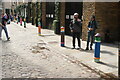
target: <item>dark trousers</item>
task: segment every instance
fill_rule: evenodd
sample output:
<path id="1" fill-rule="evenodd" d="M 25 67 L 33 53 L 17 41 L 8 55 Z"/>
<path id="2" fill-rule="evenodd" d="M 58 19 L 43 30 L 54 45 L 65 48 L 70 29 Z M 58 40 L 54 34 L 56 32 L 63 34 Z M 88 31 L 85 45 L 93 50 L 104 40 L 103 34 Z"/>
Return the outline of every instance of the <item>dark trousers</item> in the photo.
<path id="1" fill-rule="evenodd" d="M 73 47 L 75 47 L 75 41 L 76 37 L 78 41 L 78 45 L 81 49 L 81 40 L 80 42 L 81 33 L 79 32 L 73 32 L 72 37 L 73 35 Z"/>
<path id="2" fill-rule="evenodd" d="M 92 48 L 94 40 L 95 31 L 88 31 L 88 35 L 87 44 L 87 48 L 89 48 L 89 42 L 91 42 L 90 47 L 91 48 Z"/>

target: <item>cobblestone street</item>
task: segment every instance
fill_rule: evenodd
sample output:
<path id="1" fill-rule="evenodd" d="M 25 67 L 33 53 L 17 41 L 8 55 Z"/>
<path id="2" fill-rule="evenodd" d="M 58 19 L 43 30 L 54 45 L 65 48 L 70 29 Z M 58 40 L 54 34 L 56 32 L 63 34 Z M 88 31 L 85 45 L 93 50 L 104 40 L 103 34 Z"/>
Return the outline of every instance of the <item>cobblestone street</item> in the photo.
<path id="1" fill-rule="evenodd" d="M 43 28 L 42 34 L 45 34 L 42 36 L 38 36 L 37 32 L 37 28 L 27 24 L 27 28 L 24 28 L 24 27 L 12 22 L 11 24 L 7 26 L 8 28 L 9 34 L 11 38 L 10 42 L 6 41 L 6 38 L 3 31 L 2 41 L 1 39 L 0 43 L 2 48 L 2 56 L 1 54 L 2 60 L 2 78 L 100 78 L 100 75 L 89 69 L 81 64 L 77 64 L 74 62 L 73 62 L 62 55 L 63 54 L 59 52 L 59 48 L 58 50 L 52 49 L 53 48 L 49 46 L 50 44 L 59 45 L 60 42 L 52 39 L 56 38 L 55 37 L 55 34 L 51 33 L 49 33 L 49 30 L 44 30 Z M 47 42 L 47 38 L 51 38 L 51 41 Z"/>

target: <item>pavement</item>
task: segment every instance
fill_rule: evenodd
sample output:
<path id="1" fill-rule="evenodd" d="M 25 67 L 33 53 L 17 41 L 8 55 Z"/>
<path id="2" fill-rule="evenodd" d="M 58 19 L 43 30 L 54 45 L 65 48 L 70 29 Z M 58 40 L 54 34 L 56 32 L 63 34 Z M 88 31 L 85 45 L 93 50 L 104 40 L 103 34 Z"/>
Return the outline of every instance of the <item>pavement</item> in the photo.
<path id="1" fill-rule="evenodd" d="M 82 41 L 82 46 L 83 50 L 70 49 L 72 48 L 72 37 L 68 36 L 65 36 L 65 47 L 61 47 L 60 44 L 60 35 L 58 35 L 54 34 L 54 31 L 45 29 L 42 29 L 42 36 L 38 36 L 37 27 L 34 26 L 30 24 L 27 24 L 27 28 L 24 28 L 24 27 L 12 22 L 10 25 L 8 25 L 9 34 L 11 38 L 11 41 L 6 41 L 5 42 L 6 38 L 3 33 L 1 44 L 2 54 L 2 78 L 13 78 L 11 77 L 18 78 L 25 78 L 29 77 L 40 78 L 99 78 L 104 76 L 102 75 L 109 76 L 118 76 L 118 49 L 116 45 L 110 44 L 102 43 L 101 48 L 101 63 L 95 63 L 94 60 L 94 50 L 92 51 L 86 51 L 84 50 L 86 46 L 86 41 Z"/>

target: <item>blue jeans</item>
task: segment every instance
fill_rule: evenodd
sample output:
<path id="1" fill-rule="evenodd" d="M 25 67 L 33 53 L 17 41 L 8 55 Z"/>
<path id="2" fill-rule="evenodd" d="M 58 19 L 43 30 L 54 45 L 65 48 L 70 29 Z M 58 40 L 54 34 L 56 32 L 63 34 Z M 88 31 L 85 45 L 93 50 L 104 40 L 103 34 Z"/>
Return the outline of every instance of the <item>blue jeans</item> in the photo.
<path id="1" fill-rule="evenodd" d="M 88 31 L 88 35 L 87 44 L 87 48 L 89 48 L 89 42 L 91 42 L 90 47 L 91 48 L 92 48 L 94 40 L 95 31 Z"/>
<path id="2" fill-rule="evenodd" d="M 0 25 L 0 37 L 1 39 L 2 28 Z"/>
<path id="3" fill-rule="evenodd" d="M 8 33 L 6 26 L 2 27 L 2 28 L 5 32 L 7 39 L 9 38 Z"/>

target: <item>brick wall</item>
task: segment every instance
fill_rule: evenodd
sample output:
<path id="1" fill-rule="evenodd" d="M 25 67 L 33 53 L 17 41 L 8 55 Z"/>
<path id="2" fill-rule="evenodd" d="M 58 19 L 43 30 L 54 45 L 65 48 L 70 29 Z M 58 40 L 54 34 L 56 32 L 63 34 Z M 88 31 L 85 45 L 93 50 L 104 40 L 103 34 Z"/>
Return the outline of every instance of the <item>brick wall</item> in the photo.
<path id="1" fill-rule="evenodd" d="M 118 3 L 112 3 L 114 2 L 109 3 L 103 2 L 105 3 L 99 3 L 101 2 L 98 3 L 90 2 L 87 2 L 83 3 L 83 26 L 82 39 L 85 40 L 87 39 L 87 26 L 90 19 L 91 15 L 95 15 L 96 17 L 96 19 L 98 23 L 98 31 L 97 29 L 96 34 L 97 32 L 101 33 L 103 42 L 105 39 L 105 34 L 106 30 L 109 30 L 110 34 L 110 38 L 113 42 L 114 41 L 118 40 L 119 36 L 120 35 L 118 35 L 120 31 L 119 31 L 120 29 L 119 28 L 120 22 L 119 24 L 120 18 L 119 19 L 118 15 L 120 12 L 118 12 L 120 8 L 119 6 L 118 8 Z"/>
<path id="2" fill-rule="evenodd" d="M 61 2 L 60 5 L 60 26 L 65 26 L 65 2 Z"/>
<path id="3" fill-rule="evenodd" d="M 88 22 L 90 21 L 90 17 L 93 15 L 95 15 L 95 3 L 93 2 L 86 2 L 84 3 L 83 4 L 83 21 L 82 34 L 82 40 L 86 40 L 87 38 L 87 33 L 88 29 L 87 31 Z"/>
<path id="4" fill-rule="evenodd" d="M 46 2 L 42 2 L 42 28 L 46 28 Z"/>
<path id="5" fill-rule="evenodd" d="M 111 41 L 116 41 L 118 37 L 118 3 L 112 3 L 114 2 L 108 3 L 104 3 L 106 2 L 102 3 L 95 3 L 95 10 L 96 18 L 98 22 L 99 30 L 98 28 L 97 32 L 100 32 L 102 36 L 102 40 L 105 40 L 105 35 L 107 29 L 110 33 L 110 37 Z"/>

